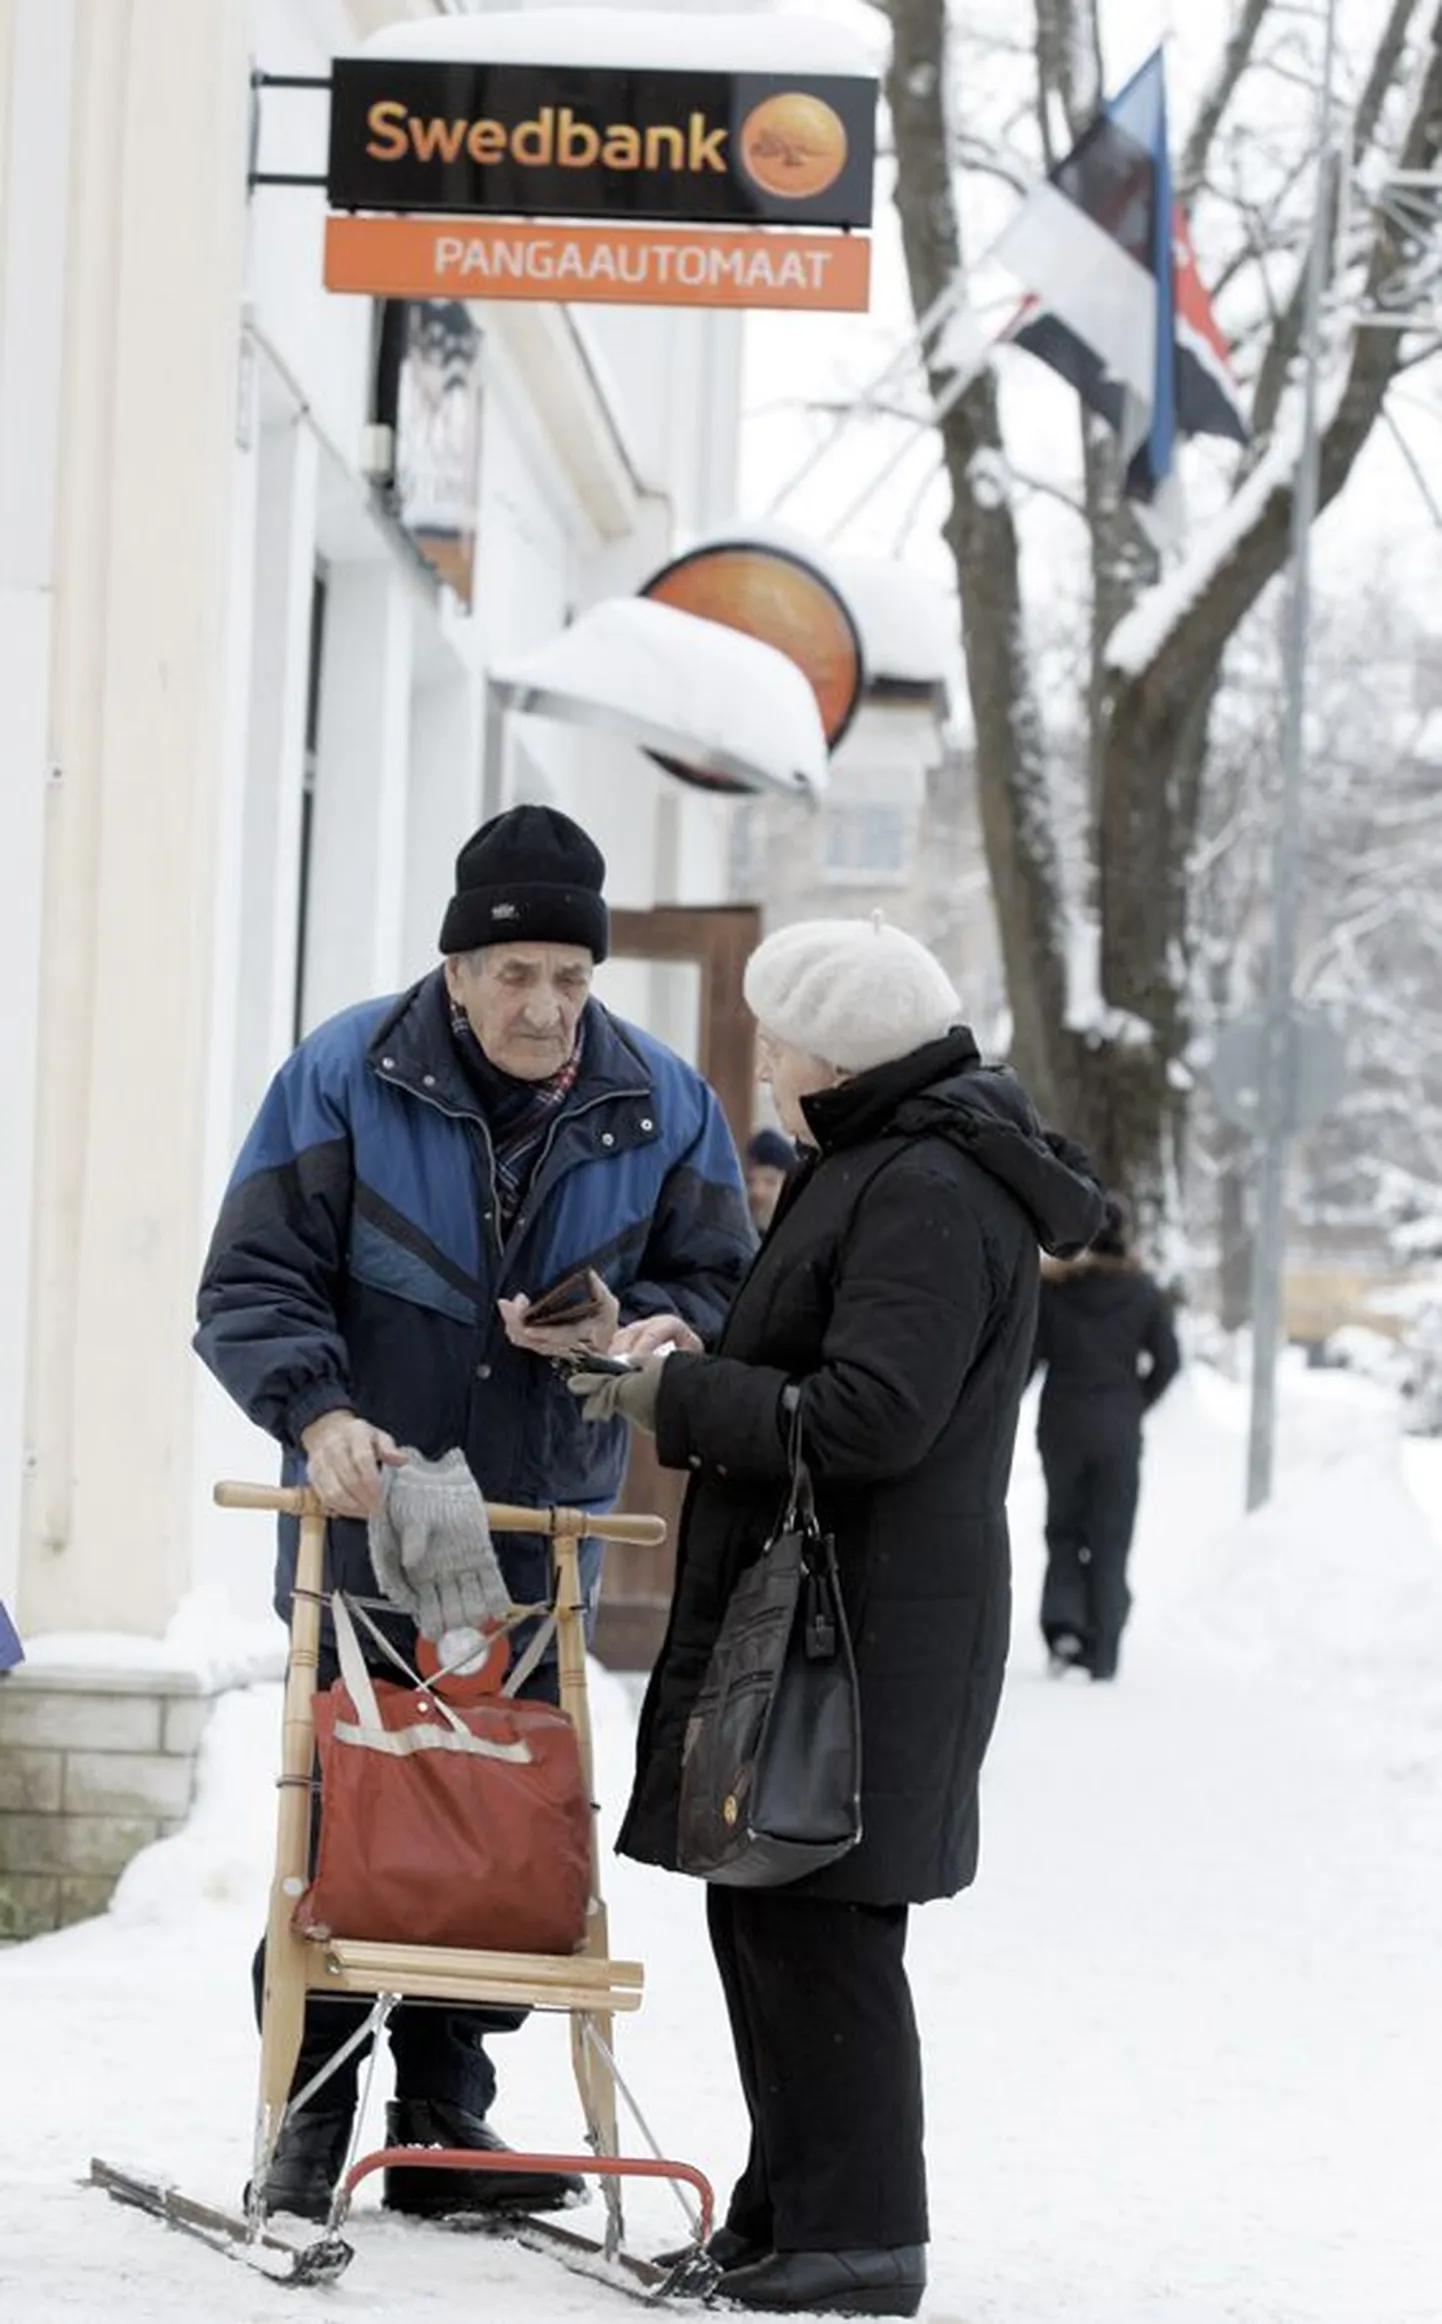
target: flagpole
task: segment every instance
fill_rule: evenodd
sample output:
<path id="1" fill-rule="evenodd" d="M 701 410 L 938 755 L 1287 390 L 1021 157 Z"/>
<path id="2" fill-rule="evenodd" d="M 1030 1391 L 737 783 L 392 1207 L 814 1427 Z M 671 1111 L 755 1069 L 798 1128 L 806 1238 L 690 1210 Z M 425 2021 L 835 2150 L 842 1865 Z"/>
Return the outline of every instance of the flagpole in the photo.
<path id="1" fill-rule="evenodd" d="M 1286 704 L 1282 754 L 1282 787 L 1273 851 L 1274 918 L 1265 1032 L 1261 1167 L 1252 1284 L 1253 1363 L 1245 1506 L 1252 1512 L 1270 1499 L 1273 1486 L 1278 1339 L 1282 1328 L 1282 1283 L 1286 1238 L 1286 1177 L 1295 1103 L 1295 1045 L 1292 1035 L 1294 982 L 1301 881 L 1304 724 L 1310 603 L 1310 547 L 1319 494 L 1318 386 L 1326 231 L 1333 177 L 1332 92 L 1335 60 L 1337 0 L 1327 0 L 1323 67 L 1318 110 L 1317 196 L 1307 263 L 1304 321 L 1303 426 L 1292 508 L 1291 565 L 1285 636 Z"/>

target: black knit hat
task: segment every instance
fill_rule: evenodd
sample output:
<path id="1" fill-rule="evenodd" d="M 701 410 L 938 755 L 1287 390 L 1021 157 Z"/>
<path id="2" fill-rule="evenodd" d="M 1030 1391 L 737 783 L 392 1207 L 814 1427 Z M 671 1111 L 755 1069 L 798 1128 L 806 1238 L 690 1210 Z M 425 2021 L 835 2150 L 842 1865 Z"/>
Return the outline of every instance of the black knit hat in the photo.
<path id="1" fill-rule="evenodd" d="M 609 949 L 609 915 L 601 893 L 606 867 L 601 851 L 574 821 L 551 807 L 521 804 L 492 817 L 462 848 L 456 862 L 457 891 L 447 908 L 439 936 L 439 951 L 449 955 L 507 942 L 546 942 L 584 946 L 599 963 Z"/>
<path id="2" fill-rule="evenodd" d="M 1106 1196 L 1103 1224 L 1087 1248 L 1099 1256 L 1120 1259 L 1130 1256 L 1132 1229 L 1130 1209 L 1124 1199 L 1115 1192 Z"/>
<path id="3" fill-rule="evenodd" d="M 746 1150 L 746 1160 L 751 1166 L 777 1169 L 789 1174 L 797 1165 L 797 1156 L 794 1144 L 777 1130 L 764 1126 L 751 1137 Z"/>

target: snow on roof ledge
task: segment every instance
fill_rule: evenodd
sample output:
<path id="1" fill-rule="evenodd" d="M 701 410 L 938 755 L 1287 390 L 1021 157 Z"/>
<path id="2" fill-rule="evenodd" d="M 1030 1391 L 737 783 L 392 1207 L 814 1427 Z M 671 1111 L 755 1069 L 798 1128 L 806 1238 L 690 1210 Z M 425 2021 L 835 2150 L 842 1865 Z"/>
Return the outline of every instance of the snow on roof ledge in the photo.
<path id="1" fill-rule="evenodd" d="M 738 781 L 748 789 L 816 800 L 825 789 L 829 759 L 816 697 L 799 667 L 778 650 L 740 632 L 644 598 L 603 600 L 544 646 L 492 670 L 491 682 L 512 709 L 603 728 L 639 745 Z"/>
<path id="2" fill-rule="evenodd" d="M 861 632 L 867 682 L 883 681 L 948 686 L 956 675 L 959 659 L 959 625 L 946 588 L 926 574 L 891 559 L 831 553 L 827 565 Z"/>
<path id="3" fill-rule="evenodd" d="M 810 17 L 714 12 L 694 16 L 677 9 L 542 6 L 400 22 L 369 35 L 352 53 L 395 59 L 480 63 L 559 64 L 607 67 L 875 78 L 876 65 L 865 49 L 840 26 Z"/>

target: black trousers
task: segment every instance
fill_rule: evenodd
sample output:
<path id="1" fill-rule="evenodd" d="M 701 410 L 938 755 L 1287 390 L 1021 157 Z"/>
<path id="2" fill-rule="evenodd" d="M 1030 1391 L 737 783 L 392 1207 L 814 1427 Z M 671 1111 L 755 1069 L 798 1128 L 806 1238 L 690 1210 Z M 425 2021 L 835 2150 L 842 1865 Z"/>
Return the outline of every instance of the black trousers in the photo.
<path id="1" fill-rule="evenodd" d="M 397 2098 L 439 2100 L 484 2119 L 496 2095 L 497 2073 L 484 2045 L 485 2034 L 516 2030 L 526 2020 L 529 2010 L 465 2008 L 416 2000 L 399 2004 L 388 2018 L 387 2031 L 395 2065 Z M 311 1994 L 307 1999 L 303 2035 L 291 2087 L 292 2097 L 305 2087 L 363 2023 L 372 2004 L 352 1997 L 329 1999 Z M 372 2044 L 367 2040 L 350 2053 L 308 2102 L 308 2110 L 323 2112 L 353 2111 L 357 2102 L 360 2070 Z M 556 1665 L 543 1662 L 520 1690 L 527 1697 L 559 1702 L 559 1681 Z M 252 1960 L 252 1982 L 256 2023 L 260 2026 L 265 1970 L 265 1947 L 263 1939 Z M 317 1692 L 331 1686 L 340 1669 L 328 1642 L 322 1645 L 317 1674 Z M 312 1794 L 311 1857 L 314 1863 L 320 1823 L 319 1788 Z"/>
<path id="2" fill-rule="evenodd" d="M 707 1891 L 708 1926 L 724 1992 L 751 2129 L 749 2157 L 731 2198 L 726 2224 L 769 2251 L 829 2250 L 910 2245 L 928 2241 L 920 2048 L 904 1962 L 908 1910 L 791 1897 L 783 1890 L 744 1890 L 713 1886 Z"/>
<path id="3" fill-rule="evenodd" d="M 1041 1628 L 1049 1646 L 1066 1634 L 1081 1639 L 1081 1660 L 1096 1678 L 1112 1678 L 1116 1673 L 1121 1638 L 1131 1606 L 1127 1568 L 1139 1497 L 1141 1445 L 1125 1441 L 1088 1444 L 1043 1441 L 1040 1448 L 1047 1490 L 1046 1538 L 1048 1559 L 1042 1599 Z"/>

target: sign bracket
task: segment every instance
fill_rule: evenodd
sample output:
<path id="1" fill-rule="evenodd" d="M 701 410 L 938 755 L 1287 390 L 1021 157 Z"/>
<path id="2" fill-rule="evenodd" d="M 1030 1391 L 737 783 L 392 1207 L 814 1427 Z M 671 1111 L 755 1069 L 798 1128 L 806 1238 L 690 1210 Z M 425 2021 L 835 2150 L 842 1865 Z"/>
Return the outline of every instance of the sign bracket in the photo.
<path id="1" fill-rule="evenodd" d="M 331 75 L 320 76 L 273 73 L 254 67 L 249 76 L 251 93 L 250 126 L 247 178 L 247 191 L 259 186 L 277 186 L 325 188 L 328 180 L 324 174 L 261 171 L 258 167 L 261 121 L 260 91 L 267 89 L 305 90 L 332 92 Z"/>

